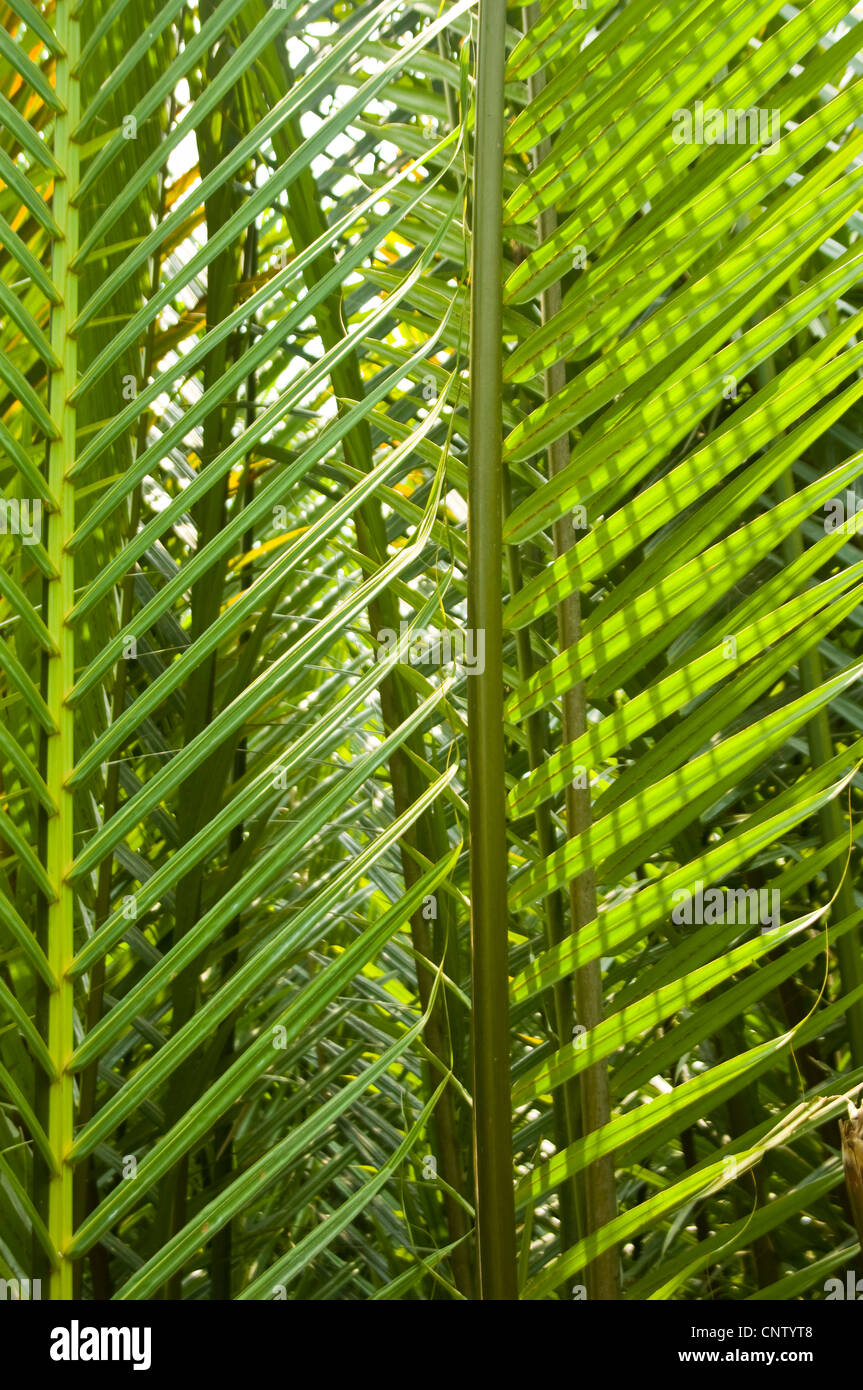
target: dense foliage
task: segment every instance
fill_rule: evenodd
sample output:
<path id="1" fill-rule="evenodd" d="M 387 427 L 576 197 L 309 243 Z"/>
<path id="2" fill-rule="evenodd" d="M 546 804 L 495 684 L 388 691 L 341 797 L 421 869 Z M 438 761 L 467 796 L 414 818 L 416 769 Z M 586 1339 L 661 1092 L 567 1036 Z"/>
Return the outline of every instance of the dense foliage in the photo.
<path id="1" fill-rule="evenodd" d="M 839 1129 L 863 1083 L 861 821 L 863 581 L 855 482 L 863 467 L 862 40 L 846 0 L 544 0 L 527 7 L 490 0 L 6 0 L 0 25 L 0 757 L 0 1278 L 42 1279 L 53 1298 L 326 1299 L 816 1298 L 858 1261 L 863 1193 L 844 1181 Z"/>

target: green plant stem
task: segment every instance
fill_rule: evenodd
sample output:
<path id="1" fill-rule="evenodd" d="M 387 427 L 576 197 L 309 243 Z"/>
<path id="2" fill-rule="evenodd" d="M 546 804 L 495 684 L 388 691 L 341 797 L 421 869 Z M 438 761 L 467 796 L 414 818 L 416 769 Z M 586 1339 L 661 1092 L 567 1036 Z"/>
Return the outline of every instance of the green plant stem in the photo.
<path id="1" fill-rule="evenodd" d="M 505 6 L 498 0 L 481 0 L 479 11 L 471 289 L 470 436 L 468 491 L 468 626 L 485 634 L 485 667 L 468 681 L 468 729 L 474 1092 L 474 1146 L 480 1298 L 498 1300 L 516 1298 L 516 1272 L 511 1123 L 508 982 L 507 857 L 503 723 L 502 604 L 502 385 L 502 191 L 505 45 Z"/>
<path id="2" fill-rule="evenodd" d="M 74 762 L 73 712 L 64 700 L 75 679 L 75 642 L 67 617 L 74 603 L 74 559 L 66 547 L 75 526 L 75 489 L 68 476 L 76 453 L 76 409 L 67 400 L 77 380 L 77 342 L 68 331 L 77 314 L 78 279 L 69 267 L 77 251 L 79 216 L 73 202 L 78 183 L 79 151 L 72 137 L 79 120 L 80 88 L 73 74 L 79 51 L 79 27 L 69 0 L 57 0 L 56 32 L 65 55 L 56 60 L 56 91 L 65 109 L 55 120 L 53 155 L 64 175 L 55 181 L 52 215 L 65 236 L 52 247 L 52 278 L 63 300 L 51 313 L 51 345 L 62 366 L 50 379 L 50 412 L 60 436 L 49 444 L 48 484 L 60 510 L 48 519 L 47 551 L 56 575 L 47 586 L 47 625 L 57 649 L 47 663 L 47 703 L 56 730 L 46 742 L 46 781 L 58 812 L 47 821 L 46 867 L 57 896 L 48 909 L 48 959 L 57 981 L 48 1001 L 49 1050 L 57 1072 L 48 1092 L 48 1139 L 58 1169 L 50 1179 L 48 1225 L 51 1242 L 60 1257 L 49 1281 L 52 1301 L 73 1297 L 73 1264 L 63 1254 L 73 1234 L 73 1170 L 66 1157 L 73 1141 L 74 1113 L 73 1078 L 65 1068 L 74 1048 L 74 984 L 64 973 L 74 954 L 74 891 L 65 878 L 74 856 L 73 793 L 63 783 Z"/>

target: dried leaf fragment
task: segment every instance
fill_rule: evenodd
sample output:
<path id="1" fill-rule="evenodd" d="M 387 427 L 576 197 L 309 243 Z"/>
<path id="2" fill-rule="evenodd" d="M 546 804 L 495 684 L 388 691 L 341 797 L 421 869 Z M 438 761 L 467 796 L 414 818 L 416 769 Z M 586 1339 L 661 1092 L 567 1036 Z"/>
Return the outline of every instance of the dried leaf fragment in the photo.
<path id="1" fill-rule="evenodd" d="M 843 1164 L 846 1184 L 858 1237 L 863 1248 L 863 1107 L 855 1110 L 853 1104 L 849 1102 L 849 1119 L 839 1121 L 842 1149 Z"/>

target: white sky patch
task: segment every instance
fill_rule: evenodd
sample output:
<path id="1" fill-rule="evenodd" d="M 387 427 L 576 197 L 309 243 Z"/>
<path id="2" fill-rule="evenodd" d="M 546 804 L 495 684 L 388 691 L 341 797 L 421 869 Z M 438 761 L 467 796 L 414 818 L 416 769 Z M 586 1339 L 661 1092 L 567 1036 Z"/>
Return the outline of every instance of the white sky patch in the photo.
<path id="1" fill-rule="evenodd" d="M 198 159 L 197 141 L 194 132 L 189 132 L 179 143 L 175 149 L 170 152 L 168 159 L 168 169 L 172 178 L 176 179 L 185 175 L 189 170 L 197 165 Z"/>
<path id="2" fill-rule="evenodd" d="M 305 61 L 310 50 L 308 44 L 295 37 L 288 37 L 286 41 L 286 45 L 291 67 L 294 69 L 301 67 Z"/>
<path id="3" fill-rule="evenodd" d="M 322 119 L 315 111 L 303 111 L 300 117 L 300 130 L 304 139 L 310 139 L 320 128 L 324 124 Z"/>
<path id="4" fill-rule="evenodd" d="M 445 502 L 448 509 L 452 515 L 458 522 L 466 524 L 468 512 L 466 500 L 456 490 L 449 490 L 445 497 Z"/>

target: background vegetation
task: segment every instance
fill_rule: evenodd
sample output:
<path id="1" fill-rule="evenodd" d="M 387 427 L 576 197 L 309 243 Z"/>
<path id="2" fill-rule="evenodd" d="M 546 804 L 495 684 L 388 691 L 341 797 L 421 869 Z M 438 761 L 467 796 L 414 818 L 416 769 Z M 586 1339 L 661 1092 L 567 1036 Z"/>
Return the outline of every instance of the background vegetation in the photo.
<path id="1" fill-rule="evenodd" d="M 847 1 L 547 0 L 525 8 L 498 0 L 5 0 L 0 25 L 0 479 L 6 506 L 0 544 L 0 1277 L 44 1279 L 52 1297 L 93 1299 L 816 1298 L 860 1258 L 836 1124 L 863 1083 L 863 960 L 860 941 L 863 566 L 852 493 L 863 464 L 861 40 Z M 781 893 L 780 923 L 672 920 L 673 896 L 697 885 Z M 677 143 L 675 112 L 704 107 L 779 112 L 779 143 Z M 428 643 L 484 637 L 481 672 Z M 848 525 L 824 525 L 838 497 Z"/>

